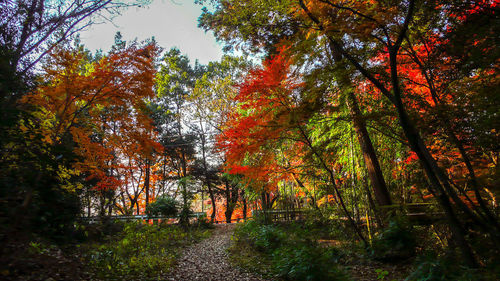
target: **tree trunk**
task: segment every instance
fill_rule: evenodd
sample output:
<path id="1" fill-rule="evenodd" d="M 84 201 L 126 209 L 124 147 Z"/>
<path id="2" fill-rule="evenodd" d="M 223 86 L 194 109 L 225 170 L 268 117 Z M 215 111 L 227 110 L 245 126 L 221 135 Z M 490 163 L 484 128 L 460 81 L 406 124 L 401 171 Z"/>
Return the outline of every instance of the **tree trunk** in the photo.
<path id="1" fill-rule="evenodd" d="M 380 206 L 391 205 L 392 203 L 388 189 L 377 157 L 371 140 L 369 135 L 355 96 L 352 91 L 347 91 L 347 104 L 353 119 L 353 126 L 357 136 L 371 183 L 375 198 Z"/>
<path id="2" fill-rule="evenodd" d="M 244 197 L 244 193 L 242 193 L 241 198 L 242 196 L 243 210 L 243 220 L 246 221 L 247 219 L 247 201 L 245 195 Z"/>
<path id="3" fill-rule="evenodd" d="M 448 196 L 445 190 L 450 190 L 450 195 L 454 195 L 449 186 L 449 182 L 426 147 L 424 142 L 417 130 L 412 123 L 403 105 L 401 95 L 401 90 L 399 84 L 397 65 L 397 52 L 391 49 L 389 53 L 391 74 L 391 83 L 393 88 L 394 98 L 394 102 L 398 115 L 400 124 L 409 143 L 411 148 L 417 155 L 430 183 L 436 194 L 437 198 L 444 210 L 451 229 L 453 238 L 457 242 L 457 246 L 461 249 L 465 262 L 472 267 L 477 267 L 472 251 L 465 237 L 466 233 L 454 211 Z"/>
<path id="4" fill-rule="evenodd" d="M 468 156 L 467 152 L 461 141 L 450 124 L 451 121 L 446 114 L 441 111 L 437 111 L 438 119 L 440 122 L 442 127 L 447 135 L 449 140 L 457 147 L 469 173 L 471 185 L 479 204 L 479 206 L 484 213 L 484 215 L 478 212 L 479 215 L 489 222 L 481 227 L 491 233 L 494 238 L 494 243 L 498 245 L 498 230 L 500 229 L 500 225 L 496 216 L 491 212 L 479 191 L 479 186 L 477 180 L 471 161 Z M 435 84 L 435 78 L 433 74 L 424 64 L 420 59 L 417 53 L 414 49 L 408 37 L 406 37 L 407 42 L 409 45 L 410 56 L 416 64 L 420 67 L 420 71 L 427 81 L 432 98 L 436 105 L 444 105 L 438 94 Z M 464 190 L 461 190 L 473 206 L 473 207 L 477 209 L 476 207 L 467 195 Z M 493 224 L 497 230 L 491 230 L 490 225 Z"/>
<path id="5" fill-rule="evenodd" d="M 225 190 L 226 198 L 226 208 L 225 213 L 226 223 L 231 223 L 232 215 L 234 211 L 238 198 L 238 188 L 234 186 L 231 185 L 228 180 L 225 180 L 225 184 L 226 188 Z"/>
<path id="6" fill-rule="evenodd" d="M 145 192 L 145 207 L 147 208 L 149 204 L 149 198 L 150 192 L 149 194 L 150 188 L 150 166 L 149 161 L 150 160 L 146 159 L 145 176 L 144 182 Z"/>
<path id="7" fill-rule="evenodd" d="M 207 187 L 212 205 L 212 211 L 210 220 L 212 224 L 213 222 L 214 224 L 216 213 L 216 203 L 215 198 L 214 191 L 212 187 L 211 182 L 208 178 L 208 167 L 206 159 L 206 140 L 205 135 L 202 130 L 202 134 L 200 134 L 200 137 L 202 145 L 201 147 L 202 149 L 203 171 L 205 179 L 205 184 Z M 203 125 L 200 118 L 200 127 L 203 131 Z"/>
<path id="8" fill-rule="evenodd" d="M 391 205 L 392 201 L 376 154 L 360 109 L 356 98 L 353 91 L 353 86 L 348 73 L 344 71 L 340 74 L 336 76 L 340 89 L 344 91 L 347 95 L 346 102 L 353 122 L 353 126 L 359 143 L 374 195 L 377 202 L 380 206 Z M 336 59 L 336 63 L 342 68 L 347 68 L 346 62 L 340 57 Z M 333 53 L 338 53 L 333 45 L 329 45 Z"/>
<path id="9" fill-rule="evenodd" d="M 312 153 L 317 157 L 320 163 L 323 168 L 328 174 L 330 183 L 335 193 L 343 211 L 349 222 L 355 231 L 358 236 L 363 242 L 365 247 L 369 246 L 364 236 L 356 223 L 353 219 L 346 206 L 339 190 L 335 182 L 335 176 L 334 171 L 330 168 L 328 166 L 321 155 L 316 149 L 313 145 L 311 140 L 310 140 L 303 127 L 299 124 L 297 128 L 301 134 L 304 139 L 306 145 L 310 148 Z"/>
<path id="10" fill-rule="evenodd" d="M 212 185 L 208 185 L 208 189 L 212 207 L 212 211 L 210 221 L 213 223 L 215 221 L 216 211 L 216 202 L 214 192 L 211 186 Z"/>

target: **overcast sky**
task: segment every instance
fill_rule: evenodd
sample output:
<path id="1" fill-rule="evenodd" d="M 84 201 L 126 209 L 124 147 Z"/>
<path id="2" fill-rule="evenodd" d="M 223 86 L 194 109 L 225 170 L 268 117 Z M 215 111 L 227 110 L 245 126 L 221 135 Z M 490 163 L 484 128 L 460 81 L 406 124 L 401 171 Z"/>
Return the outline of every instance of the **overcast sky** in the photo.
<path id="1" fill-rule="evenodd" d="M 110 49 L 114 41 L 114 36 L 117 31 L 121 32 L 123 39 L 128 41 L 136 38 L 140 41 L 154 36 L 159 45 L 167 50 L 173 47 L 177 47 L 183 53 L 188 55 L 189 58 L 193 63 L 197 58 L 201 64 L 206 64 L 210 61 L 215 61 L 220 59 L 222 55 L 222 45 L 217 43 L 211 32 L 206 33 L 197 27 L 197 20 L 201 13 L 201 5 L 194 5 L 194 0 L 153 0 L 153 3 L 146 7 L 142 8 L 132 7 L 113 19 L 113 23 L 106 23 L 91 26 L 88 30 L 81 32 L 80 36 L 83 44 L 92 51 L 99 49 L 106 51 Z"/>

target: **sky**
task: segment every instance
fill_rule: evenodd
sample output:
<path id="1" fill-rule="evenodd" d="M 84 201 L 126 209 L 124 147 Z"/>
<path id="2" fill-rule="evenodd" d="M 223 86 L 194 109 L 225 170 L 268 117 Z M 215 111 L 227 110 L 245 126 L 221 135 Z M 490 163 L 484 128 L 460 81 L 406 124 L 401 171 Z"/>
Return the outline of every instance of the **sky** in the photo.
<path id="1" fill-rule="evenodd" d="M 140 41 L 150 38 L 154 36 L 159 45 L 166 50 L 176 46 L 184 55 L 185 53 L 193 64 L 196 59 L 202 64 L 206 64 L 210 61 L 218 61 L 222 56 L 222 44 L 217 43 L 211 31 L 206 33 L 203 30 L 197 27 L 198 23 L 197 19 L 201 14 L 201 10 L 202 6 L 194 4 L 194 0 L 154 0 L 151 4 L 143 8 L 135 7 L 128 8 L 110 22 L 93 25 L 86 30 L 80 33 L 81 41 L 86 47 L 92 51 L 100 49 L 106 52 L 110 49 L 114 41 L 115 32 L 120 31 L 124 40 L 129 41 L 136 38 Z"/>

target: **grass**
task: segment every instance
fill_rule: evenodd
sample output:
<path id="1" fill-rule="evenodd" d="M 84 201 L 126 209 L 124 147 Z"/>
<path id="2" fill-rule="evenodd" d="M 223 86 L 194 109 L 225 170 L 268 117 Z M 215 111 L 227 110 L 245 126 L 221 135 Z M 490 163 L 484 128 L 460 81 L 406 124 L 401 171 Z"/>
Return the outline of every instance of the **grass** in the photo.
<path id="1" fill-rule="evenodd" d="M 306 280 L 310 281 L 319 280 L 323 281 L 350 280 L 336 263 L 340 260 L 339 252 L 334 248 L 326 248 L 322 247 L 313 240 L 311 235 L 317 235 L 320 233 L 306 230 L 303 225 L 295 224 L 289 224 L 285 226 L 269 225 L 264 225 L 254 221 L 251 221 L 241 225 L 236 229 L 234 237 L 235 242 L 229 251 L 231 262 L 235 265 L 245 269 L 259 274 L 266 278 L 273 280 Z"/>
<path id="2" fill-rule="evenodd" d="M 199 225 L 185 228 L 175 225 L 148 225 L 136 223 L 105 222 L 100 224 L 84 225 L 78 225 L 77 230 L 63 243 L 50 240 L 35 235 L 14 237 L 7 242 L 1 251 L 0 280 L 154 280 L 163 279 L 173 268 L 183 248 L 211 235 L 211 230 Z"/>
<path id="3" fill-rule="evenodd" d="M 242 268 L 244 270 L 252 272 L 257 274 L 267 279 L 274 280 L 279 277 L 270 269 L 273 265 L 270 257 L 258 251 L 253 247 L 247 243 L 241 242 L 237 242 L 232 245 L 228 250 L 231 263 L 235 266 Z"/>
<path id="4" fill-rule="evenodd" d="M 284 280 L 288 281 L 301 280 L 370 280 L 406 281 L 455 280 L 459 281 L 498 280 L 499 272 L 498 261 L 485 262 L 485 266 L 478 269 L 464 267 L 458 254 L 445 252 L 437 246 L 438 241 L 428 233 L 428 227 L 409 227 L 402 223 L 390 223 L 383 229 L 379 229 L 373 237 L 371 248 L 367 249 L 352 236 L 348 235 L 344 225 L 313 222 L 267 225 L 257 220 L 240 225 L 236 230 L 233 238 L 235 242 L 229 251 L 231 262 L 235 265 L 259 274 L 270 280 Z"/>
<path id="5" fill-rule="evenodd" d="M 184 247 L 200 240 L 206 238 L 211 234 L 210 230 L 194 227 L 186 229 L 176 225 L 148 225 L 131 223 L 124 226 L 123 231 L 112 237 L 109 237 L 107 242 L 103 243 L 95 243 L 84 245 L 83 250 L 83 255 L 88 267 L 92 279 L 109 280 L 131 279 L 136 280 L 156 280 L 160 279 L 173 269 L 176 261 Z"/>

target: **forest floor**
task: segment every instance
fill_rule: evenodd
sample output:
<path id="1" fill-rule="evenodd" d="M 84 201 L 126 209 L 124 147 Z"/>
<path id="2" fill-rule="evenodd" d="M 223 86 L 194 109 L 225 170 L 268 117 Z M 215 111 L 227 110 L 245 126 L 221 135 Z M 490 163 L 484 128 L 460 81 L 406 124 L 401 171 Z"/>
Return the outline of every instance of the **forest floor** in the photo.
<path id="1" fill-rule="evenodd" d="M 228 256 L 227 250 L 231 243 L 231 239 L 235 226 L 231 224 L 224 224 L 222 225 L 217 225 L 212 236 L 204 240 L 185 249 L 176 267 L 167 280 L 180 281 L 188 280 L 219 281 L 231 281 L 235 280 L 248 281 L 263 281 L 265 280 L 251 273 L 242 271 L 242 270 L 231 265 Z"/>
<path id="2" fill-rule="evenodd" d="M 240 268 L 235 266 L 229 259 L 228 249 L 233 242 L 231 238 L 234 232 L 236 224 L 222 224 L 217 225 L 212 235 L 208 238 L 185 249 L 182 255 L 179 259 L 175 268 L 169 275 L 166 280 L 173 281 L 197 280 L 202 281 L 231 281 L 235 280 L 250 281 L 263 281 L 267 280 L 252 272 L 247 272 Z M 410 266 L 406 263 L 393 265 L 372 261 L 366 262 L 351 260 L 345 267 L 352 280 L 361 281 L 384 280 L 404 280 L 409 271 Z M 381 276 L 377 272 L 378 270 L 387 272 Z"/>

